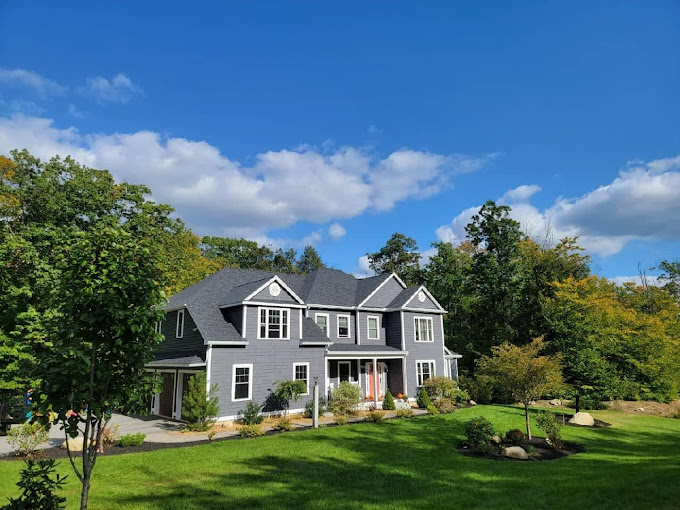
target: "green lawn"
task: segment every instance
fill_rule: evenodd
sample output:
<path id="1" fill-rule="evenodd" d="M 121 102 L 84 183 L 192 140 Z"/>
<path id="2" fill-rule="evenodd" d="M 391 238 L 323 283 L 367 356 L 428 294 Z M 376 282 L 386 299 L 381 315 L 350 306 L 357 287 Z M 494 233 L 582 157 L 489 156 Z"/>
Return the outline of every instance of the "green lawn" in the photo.
<path id="1" fill-rule="evenodd" d="M 480 414 L 490 419 L 499 431 L 523 427 L 523 414 L 519 409 L 500 406 L 479 406 L 443 416 L 430 416 L 372 424 L 360 424 L 146 453 L 101 458 L 96 466 L 90 507 L 94 509 L 125 508 L 155 509 L 292 508 L 511 508 L 598 508 L 680 508 L 680 420 L 626 414 L 610 411 L 592 414 L 615 425 L 607 429 L 564 428 L 565 439 L 586 444 L 588 452 L 550 462 L 501 462 L 463 457 L 454 451 L 456 442 L 462 438 L 462 422 Z M 14 484 L 23 463 L 1 461 L 0 466 L 0 495 L 15 494 Z M 71 474 L 67 494 L 71 509 L 76 507 L 79 487 Z M 68 474 L 68 461 L 63 461 L 60 470 Z"/>

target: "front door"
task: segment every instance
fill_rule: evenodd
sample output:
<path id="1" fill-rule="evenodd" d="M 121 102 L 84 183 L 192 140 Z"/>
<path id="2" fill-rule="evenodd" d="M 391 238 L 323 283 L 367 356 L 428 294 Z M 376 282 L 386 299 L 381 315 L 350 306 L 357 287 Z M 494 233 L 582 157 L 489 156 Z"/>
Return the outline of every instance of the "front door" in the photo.
<path id="1" fill-rule="evenodd" d="M 175 373 L 163 372 L 162 375 L 162 390 L 159 396 L 159 415 L 170 418 L 172 418 L 174 392 L 175 388 L 174 381 L 175 383 Z"/>
<path id="2" fill-rule="evenodd" d="M 375 378 L 376 376 L 372 362 L 367 362 L 366 367 L 366 397 L 370 399 L 374 399 L 374 392 Z M 378 399 L 384 397 L 386 390 L 386 365 L 382 362 L 377 363 L 378 371 L 377 369 L 378 385 Z"/>

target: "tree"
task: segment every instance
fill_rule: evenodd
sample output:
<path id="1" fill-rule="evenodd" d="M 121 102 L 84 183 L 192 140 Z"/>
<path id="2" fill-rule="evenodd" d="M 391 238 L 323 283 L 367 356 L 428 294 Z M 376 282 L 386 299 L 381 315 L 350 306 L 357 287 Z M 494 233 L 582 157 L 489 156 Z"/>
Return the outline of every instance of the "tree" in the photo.
<path id="1" fill-rule="evenodd" d="M 326 267 L 320 256 L 314 247 L 310 245 L 307 245 L 296 264 L 297 271 L 303 274 L 308 274 L 317 269 Z"/>
<path id="2" fill-rule="evenodd" d="M 400 233 L 396 232 L 378 252 L 366 254 L 369 261 L 369 267 L 378 274 L 390 273 L 394 272 L 408 285 L 415 285 L 420 283 L 421 279 L 420 260 L 421 256 L 417 244 L 415 240 Z"/>
<path id="3" fill-rule="evenodd" d="M 667 260 L 663 260 L 655 269 L 661 270 L 662 272 L 658 278 L 660 282 L 664 283 L 663 288 L 676 299 L 680 301 L 680 260 L 671 261 Z"/>
<path id="4" fill-rule="evenodd" d="M 297 256 L 297 252 L 293 249 L 283 250 L 282 248 L 278 248 L 275 252 L 272 260 L 270 270 L 274 272 L 293 273 L 297 273 L 297 264 L 296 260 Z"/>
<path id="5" fill-rule="evenodd" d="M 215 384 L 211 385 L 210 392 L 207 391 L 207 377 L 205 372 L 199 372 L 189 378 L 188 387 L 182 403 L 182 416 L 187 420 L 189 429 L 199 431 L 204 431 L 209 429 L 214 423 L 214 418 L 219 414 L 219 399 L 216 394 L 219 387 Z"/>
<path id="6" fill-rule="evenodd" d="M 286 381 L 276 381 L 277 386 L 274 392 L 274 395 L 279 403 L 282 407 L 284 412 L 284 416 L 287 416 L 289 407 L 291 401 L 297 401 L 307 390 L 307 385 L 305 381 L 301 380 L 290 380 Z"/>
<path id="7" fill-rule="evenodd" d="M 560 391 L 563 387 L 560 358 L 541 355 L 544 345 L 542 338 L 536 338 L 530 344 L 520 347 L 507 343 L 492 347 L 492 355 L 481 357 L 478 361 L 478 369 L 481 375 L 488 377 L 498 386 L 502 387 L 511 397 L 515 401 L 522 403 L 524 407 L 527 436 L 531 440 L 531 428 L 529 412 L 529 407 L 533 401 L 550 394 Z"/>
<path id="8" fill-rule="evenodd" d="M 232 267 L 267 270 L 270 270 L 272 261 L 274 254 L 272 250 L 265 246 L 259 246 L 257 242 L 244 239 L 236 239 L 214 236 L 204 236 L 201 240 L 201 248 L 205 257 L 220 264 L 223 267 Z"/>

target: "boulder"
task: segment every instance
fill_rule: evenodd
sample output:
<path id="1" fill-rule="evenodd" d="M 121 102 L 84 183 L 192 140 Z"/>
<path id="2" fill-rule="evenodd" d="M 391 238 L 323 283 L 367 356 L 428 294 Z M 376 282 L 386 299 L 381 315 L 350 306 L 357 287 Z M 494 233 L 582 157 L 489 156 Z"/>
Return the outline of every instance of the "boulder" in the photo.
<path id="1" fill-rule="evenodd" d="M 636 412 L 644 412 L 644 408 L 642 407 L 635 409 Z"/>
<path id="2" fill-rule="evenodd" d="M 560 406 L 562 403 L 563 402 L 559 399 L 553 399 L 549 401 L 549 404 L 555 406 Z"/>
<path id="3" fill-rule="evenodd" d="M 574 414 L 572 418 L 569 421 L 570 424 L 585 426 L 594 426 L 595 422 L 593 416 L 586 412 L 579 412 Z"/>
<path id="4" fill-rule="evenodd" d="M 501 444 L 502 442 L 501 436 L 495 435 L 491 437 L 491 441 L 496 444 Z"/>
<path id="5" fill-rule="evenodd" d="M 506 448 L 502 451 L 502 455 L 511 458 L 520 459 L 524 460 L 528 459 L 528 455 L 522 447 L 518 446 L 511 446 Z"/>
<path id="6" fill-rule="evenodd" d="M 476 406 L 477 404 L 474 400 L 470 400 L 469 403 L 472 406 Z"/>
<path id="7" fill-rule="evenodd" d="M 84 444 L 85 442 L 84 438 L 80 437 L 76 438 L 70 438 L 62 443 L 61 449 L 67 450 L 67 440 L 68 442 L 68 448 L 70 452 L 82 452 L 85 446 Z M 89 446 L 89 440 L 86 445 Z"/>

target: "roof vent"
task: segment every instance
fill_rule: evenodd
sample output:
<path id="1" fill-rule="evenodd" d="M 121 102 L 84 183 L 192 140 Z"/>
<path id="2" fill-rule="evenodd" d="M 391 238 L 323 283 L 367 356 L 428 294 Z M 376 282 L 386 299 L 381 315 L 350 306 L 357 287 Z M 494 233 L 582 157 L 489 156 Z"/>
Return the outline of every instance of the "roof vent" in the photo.
<path id="1" fill-rule="evenodd" d="M 421 303 L 425 301 L 426 297 L 425 293 L 421 290 L 418 294 L 418 299 Z"/>
<path id="2" fill-rule="evenodd" d="M 269 292 L 271 296 L 276 297 L 281 293 L 281 288 L 279 284 L 275 282 L 274 282 L 270 284 L 269 288 Z"/>

